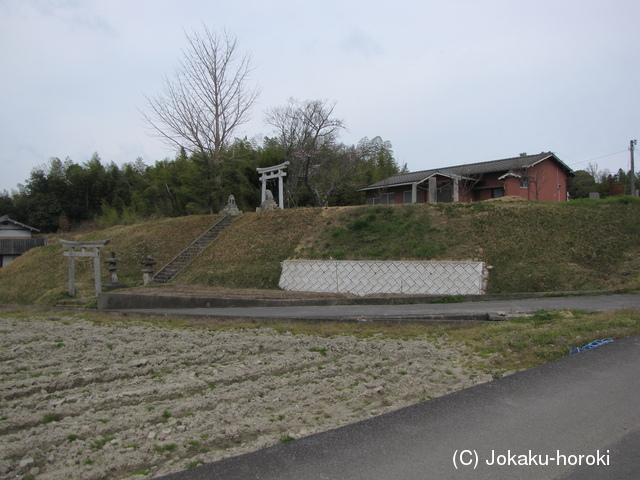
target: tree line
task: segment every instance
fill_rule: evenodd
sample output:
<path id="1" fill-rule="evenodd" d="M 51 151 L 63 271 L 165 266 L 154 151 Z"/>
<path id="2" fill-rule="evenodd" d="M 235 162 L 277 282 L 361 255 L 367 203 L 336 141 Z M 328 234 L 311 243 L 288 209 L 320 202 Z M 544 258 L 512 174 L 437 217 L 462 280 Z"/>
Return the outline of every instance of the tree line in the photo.
<path id="1" fill-rule="evenodd" d="M 140 158 L 120 166 L 112 162 L 104 163 L 97 153 L 85 162 L 77 163 L 70 159 L 51 158 L 47 163 L 33 169 L 28 179 L 11 192 L 3 191 L 0 195 L 0 214 L 47 232 L 64 231 L 88 222 L 97 222 L 102 226 L 133 223 L 143 218 L 179 216 L 217 212 L 226 204 L 228 196 L 233 194 L 239 207 L 245 211 L 253 211 L 260 203 L 260 184 L 256 168 L 276 165 L 287 160 L 291 162 L 285 184 L 285 203 L 287 207 L 356 205 L 364 203 L 364 194 L 357 189 L 406 170 L 406 166 L 400 167 L 394 158 L 391 143 L 379 137 L 363 138 L 357 145 L 347 146 L 328 136 L 311 139 L 304 135 L 296 139 L 284 128 L 279 135 L 258 140 L 238 139 L 222 151 L 221 160 L 216 166 L 203 154 L 195 153 L 189 154 L 182 148 L 173 159 L 166 159 L 147 166 Z M 609 196 L 611 184 L 620 184 L 624 194 L 630 194 L 630 172 L 598 171 L 597 166 L 591 166 L 586 170 L 578 170 L 569 180 L 570 199 L 587 198 L 590 193 L 599 193 L 602 198 Z M 284 109 L 289 109 L 297 102 L 291 101 Z M 269 114 L 284 113 L 276 108 Z M 636 189 L 640 183 L 636 173 Z M 318 108 L 318 102 L 303 102 L 313 104 Z"/>
<path id="2" fill-rule="evenodd" d="M 598 170 L 597 164 L 590 164 L 586 170 L 577 170 L 568 182 L 568 188 L 571 199 L 584 198 L 589 198 L 591 193 L 597 193 L 601 198 L 605 198 L 612 194 L 616 194 L 621 193 L 625 195 L 631 195 L 631 171 L 624 172 L 621 168 L 615 174 L 607 170 Z M 640 171 L 634 174 L 635 190 L 640 189 Z"/>
<path id="3" fill-rule="evenodd" d="M 364 202 L 364 194 L 357 189 L 401 171 L 394 158 L 391 143 L 378 137 L 372 139 L 364 138 L 354 147 L 333 141 L 324 142 L 320 152 L 308 152 L 322 166 L 319 170 L 308 157 L 299 158 L 290 145 L 283 145 L 278 138 L 265 137 L 260 144 L 257 140 L 237 139 L 221 151 L 221 160 L 216 165 L 206 156 L 200 153 L 189 154 L 182 148 L 173 159 L 166 159 L 147 166 L 141 159 L 119 166 L 113 162 L 103 162 L 97 152 L 86 162 L 77 163 L 70 159 L 51 158 L 46 164 L 33 169 L 28 179 L 14 191 L 0 193 L 0 211 L 13 219 L 47 232 L 64 231 L 88 222 L 97 222 L 102 226 L 133 223 L 145 218 L 214 213 L 222 209 L 230 195 L 234 195 L 237 204 L 243 211 L 253 211 L 260 205 L 260 182 L 255 168 L 277 165 L 288 159 L 293 159 L 286 181 L 285 204 L 289 207 L 360 204 Z M 340 162 L 349 163 L 349 172 L 341 168 Z"/>
<path id="4" fill-rule="evenodd" d="M 213 213 L 223 208 L 229 195 L 233 194 L 240 209 L 252 210 L 260 204 L 260 187 L 256 169 L 289 161 L 284 202 L 287 207 L 361 204 L 365 198 L 358 188 L 400 172 L 401 168 L 394 159 L 391 143 L 379 137 L 362 139 L 357 145 L 345 145 L 339 141 L 340 133 L 345 130 L 344 121 L 333 116 L 335 104 L 320 100 L 289 100 L 285 106 L 272 108 L 266 112 L 265 121 L 274 128 L 274 136 L 258 140 L 238 139 L 234 134 L 239 126 L 247 122 L 261 89 L 250 81 L 253 70 L 251 55 L 240 52 L 237 39 L 227 31 L 218 32 L 203 26 L 201 30 L 186 33 L 187 47 L 172 74 L 165 77 L 162 92 L 146 96 L 147 104 L 141 115 L 149 130 L 168 144 L 177 154 L 175 158 L 158 161 L 152 166 L 145 165 L 141 159 L 119 166 L 111 162 L 104 164 L 97 153 L 80 165 L 69 159 L 52 158 L 46 165 L 33 169 L 28 179 L 11 194 L 5 191 L 0 196 L 0 213 L 46 232 L 68 229 L 84 222 L 97 220 L 103 224 L 128 223 L 147 217 Z"/>

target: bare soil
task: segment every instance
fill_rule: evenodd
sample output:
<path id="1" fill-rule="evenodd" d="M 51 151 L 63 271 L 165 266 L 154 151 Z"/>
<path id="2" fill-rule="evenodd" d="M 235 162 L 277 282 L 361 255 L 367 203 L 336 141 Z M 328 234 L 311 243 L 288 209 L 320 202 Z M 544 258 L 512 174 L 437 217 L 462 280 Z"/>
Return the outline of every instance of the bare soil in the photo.
<path id="1" fill-rule="evenodd" d="M 364 340 L 345 335 L 329 338 L 278 332 L 268 328 L 218 330 L 163 328 L 144 322 L 101 325 L 84 320 L 35 313 L 29 318 L 0 318 L 0 479 L 147 479 L 273 445 L 368 418 L 490 380 L 484 361 L 472 356 L 464 346 L 431 336 L 406 341 L 376 337 Z"/>

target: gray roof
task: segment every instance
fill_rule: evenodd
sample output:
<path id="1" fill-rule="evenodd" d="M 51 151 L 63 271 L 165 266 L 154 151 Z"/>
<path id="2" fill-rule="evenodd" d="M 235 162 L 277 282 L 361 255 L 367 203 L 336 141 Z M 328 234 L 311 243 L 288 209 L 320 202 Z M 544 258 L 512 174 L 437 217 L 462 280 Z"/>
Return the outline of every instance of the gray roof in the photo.
<path id="1" fill-rule="evenodd" d="M 4 216 L 0 216 L 0 223 L 5 223 L 3 222 L 11 223 L 22 228 L 30 230 L 33 232 L 37 232 L 41 231 L 37 229 L 21 223 L 11 219 L 6 215 L 2 215 Z"/>
<path id="2" fill-rule="evenodd" d="M 460 165 L 448 167 L 426 170 L 395 175 L 386 179 L 370 185 L 361 190 L 368 190 L 394 186 L 409 185 L 414 183 L 423 181 L 435 174 L 448 176 L 469 177 L 476 177 L 482 174 L 500 172 L 507 172 L 530 167 L 540 162 L 549 158 L 553 158 L 568 173 L 572 173 L 572 170 L 556 156 L 551 152 L 544 152 L 534 155 L 523 155 L 516 157 L 490 161 Z"/>

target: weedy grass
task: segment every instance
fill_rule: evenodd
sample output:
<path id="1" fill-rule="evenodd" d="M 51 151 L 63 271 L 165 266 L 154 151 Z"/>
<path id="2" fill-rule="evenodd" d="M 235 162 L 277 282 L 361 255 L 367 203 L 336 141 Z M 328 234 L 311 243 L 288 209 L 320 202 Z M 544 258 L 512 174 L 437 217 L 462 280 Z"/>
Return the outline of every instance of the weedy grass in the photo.
<path id="1" fill-rule="evenodd" d="M 638 288 L 640 279 L 637 273 L 640 266 L 640 246 L 637 240 L 640 236 L 640 203 L 636 202 L 570 202 L 559 204 L 538 204 L 525 202 L 516 206 L 501 205 L 496 201 L 484 215 L 475 215 L 469 220 L 483 249 L 483 260 L 493 266 L 489 282 L 489 291 L 494 293 L 513 292 L 584 290 Z"/>
<path id="2" fill-rule="evenodd" d="M 118 265 L 118 278 L 120 282 L 130 285 L 142 284 L 142 277 L 140 260 L 149 253 L 161 267 L 190 244 L 221 217 L 205 215 L 146 221 L 131 226 L 116 226 L 106 229 L 83 234 L 50 235 L 47 240 L 50 245 L 30 250 L 15 261 L 0 270 L 0 304 L 41 305 L 54 305 L 61 300 L 68 299 L 68 258 L 63 256 L 63 249 L 58 240 L 62 238 L 74 241 L 89 241 L 109 239 L 110 243 L 100 250 L 102 281 L 105 286 L 108 282 L 108 268 L 103 264 L 113 250 L 121 261 Z M 87 257 L 75 261 L 75 272 L 77 297 L 94 296 L 94 283 L 93 258 Z"/>
<path id="3" fill-rule="evenodd" d="M 273 289 L 278 287 L 282 261 L 292 257 L 298 244 L 309 228 L 314 225 L 322 210 L 313 208 L 303 208 L 291 210 L 275 210 L 259 213 L 247 213 L 236 219 L 228 230 L 216 240 L 215 248 L 208 248 L 189 265 L 175 281 L 182 285 L 221 286 L 233 288 L 254 288 Z"/>
<path id="4" fill-rule="evenodd" d="M 444 204 L 388 205 L 278 210 L 243 214 L 208 248 L 203 251 L 170 285 L 263 289 L 277 289 L 282 261 L 289 259 L 418 260 L 483 261 L 492 267 L 488 282 L 488 293 L 590 290 L 639 291 L 640 284 L 640 200 L 628 196 L 604 200 L 588 200 L 549 204 L 532 202 L 479 202 L 471 204 Z M 110 238 L 111 242 L 102 251 L 102 262 L 113 250 L 122 261 L 118 264 L 118 279 L 131 287 L 142 283 L 140 259 L 148 254 L 154 257 L 159 269 L 221 217 L 214 215 L 151 220 L 132 225 L 117 226 L 83 235 L 64 235 L 69 240 L 94 240 Z M 31 250 L 0 271 L 0 304 L 54 305 L 67 298 L 67 261 L 55 236 L 49 236 L 51 245 Z M 93 261 L 76 260 L 76 284 L 79 296 L 93 296 Z M 108 270 L 102 268 L 103 284 L 107 283 Z"/>
<path id="5" fill-rule="evenodd" d="M 178 446 L 174 443 L 169 443 L 171 444 L 159 445 L 154 445 L 153 448 L 155 451 L 161 453 L 170 452 L 174 451 L 177 447 Z"/>
<path id="6" fill-rule="evenodd" d="M 43 415 L 42 422 L 44 424 L 46 424 L 54 422 L 58 422 L 62 420 L 62 415 L 58 413 L 54 413 L 50 412 Z"/>
<path id="7" fill-rule="evenodd" d="M 285 443 L 290 442 L 295 440 L 296 439 L 287 434 L 281 436 L 279 442 L 281 443 Z"/>
<path id="8" fill-rule="evenodd" d="M 615 312 L 589 313 L 577 311 L 539 312 L 531 317 L 524 317 L 507 321 L 484 324 L 445 330 L 451 339 L 463 342 L 481 357 L 488 359 L 493 369 L 499 372 L 513 371 L 530 368 L 569 355 L 569 348 L 575 346 L 581 347 L 598 339 L 609 338 L 619 339 L 640 333 L 640 312 L 636 310 L 624 310 Z"/>
<path id="9" fill-rule="evenodd" d="M 114 436 L 109 434 L 109 435 L 102 436 L 96 439 L 94 439 L 92 444 L 91 445 L 91 449 L 94 450 L 98 450 L 104 447 L 107 443 L 111 442 L 115 438 Z"/>
<path id="10" fill-rule="evenodd" d="M 381 205 L 373 207 L 363 206 L 324 211 L 323 222 L 315 227 L 313 238 L 306 238 L 306 245 L 298 249 L 297 258 L 349 260 L 390 260 L 413 259 L 430 259 L 439 257 L 446 249 L 449 242 L 442 228 L 433 222 L 433 209 L 423 205 Z"/>

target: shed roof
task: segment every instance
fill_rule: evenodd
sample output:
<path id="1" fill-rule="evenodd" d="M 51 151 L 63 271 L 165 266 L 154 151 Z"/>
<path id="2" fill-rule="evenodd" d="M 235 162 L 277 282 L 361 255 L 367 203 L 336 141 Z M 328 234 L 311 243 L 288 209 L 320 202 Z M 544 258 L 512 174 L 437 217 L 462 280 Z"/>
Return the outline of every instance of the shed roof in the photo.
<path id="1" fill-rule="evenodd" d="M 564 170 L 571 174 L 573 170 L 551 152 L 541 152 L 540 154 L 532 155 L 521 155 L 517 157 L 453 166 L 400 174 L 392 176 L 384 180 L 377 182 L 362 189 L 363 190 L 369 190 L 395 186 L 409 185 L 415 183 L 419 183 L 424 181 L 435 174 L 440 174 L 448 176 L 457 176 L 466 177 L 477 176 L 488 173 L 501 172 L 507 172 L 531 167 L 536 164 L 544 160 L 551 158 L 557 162 Z"/>
<path id="2" fill-rule="evenodd" d="M 33 232 L 37 232 L 41 231 L 37 229 L 21 223 L 11 219 L 6 215 L 2 215 L 4 216 L 0 216 L 0 224 L 6 224 L 10 223 L 22 228 L 25 229 L 29 230 Z"/>

